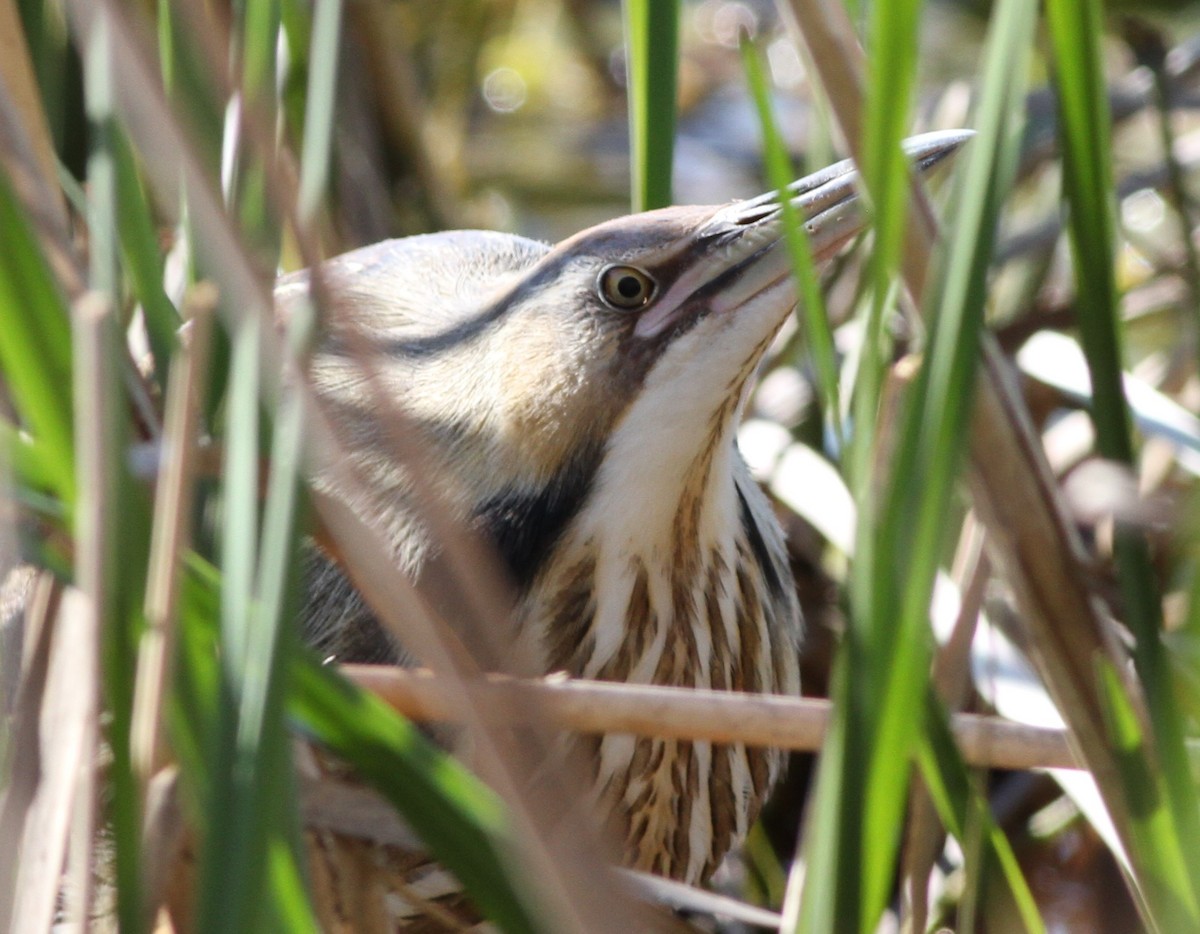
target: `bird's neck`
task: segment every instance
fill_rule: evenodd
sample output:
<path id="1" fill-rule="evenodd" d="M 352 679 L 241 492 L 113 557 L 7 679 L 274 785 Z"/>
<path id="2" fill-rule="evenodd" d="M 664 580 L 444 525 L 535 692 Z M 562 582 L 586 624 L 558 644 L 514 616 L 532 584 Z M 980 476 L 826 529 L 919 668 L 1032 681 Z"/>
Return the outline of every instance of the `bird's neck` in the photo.
<path id="1" fill-rule="evenodd" d="M 635 683 L 794 694 L 799 690 L 795 656 L 799 619 L 779 529 L 764 495 L 754 484 L 729 435 L 719 430 L 712 445 L 696 451 L 688 462 L 657 465 L 669 474 L 627 485 L 624 499 L 605 484 L 613 479 L 602 463 L 592 496 L 523 602 L 524 622 L 549 671 L 564 670 L 574 676 Z M 779 770 L 781 757 L 774 751 L 612 735 L 595 745 L 596 789 L 603 812 L 617 814 L 623 823 L 628 864 L 693 882 L 709 876 L 731 844 L 745 835 Z M 647 489 L 654 493 L 634 496 L 629 491 Z"/>
<path id="2" fill-rule="evenodd" d="M 606 549 L 636 553 L 671 547 L 678 538 L 699 535 L 709 539 L 719 534 L 719 524 L 734 516 L 734 471 L 738 457 L 734 445 L 734 435 L 743 404 L 743 394 L 722 380 L 699 386 L 675 372 L 674 362 L 669 356 L 649 373 L 641 392 L 612 429 L 593 486 L 589 513 L 584 524 Z M 691 520 L 701 523 L 696 528 L 688 525 Z"/>
<path id="3" fill-rule="evenodd" d="M 714 678 L 708 667 L 708 623 L 696 625 L 701 616 L 719 625 L 726 636 L 736 625 L 734 608 L 705 607 L 706 590 L 732 595 L 736 591 L 735 571 L 742 528 L 738 474 L 746 470 L 733 444 L 732 426 L 716 420 L 700 446 L 693 430 L 687 438 L 674 437 L 666 424 L 654 436 L 626 420 L 611 439 L 591 485 L 590 496 L 563 535 L 552 560 L 527 598 L 525 616 L 551 670 L 561 669 L 578 676 L 649 683 L 709 686 Z"/>

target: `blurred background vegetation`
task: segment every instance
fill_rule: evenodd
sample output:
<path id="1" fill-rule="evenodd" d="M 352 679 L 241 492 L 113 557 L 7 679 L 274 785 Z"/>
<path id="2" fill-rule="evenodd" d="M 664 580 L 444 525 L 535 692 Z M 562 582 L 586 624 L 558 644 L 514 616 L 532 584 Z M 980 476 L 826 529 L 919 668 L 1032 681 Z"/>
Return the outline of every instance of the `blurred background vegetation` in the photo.
<path id="1" fill-rule="evenodd" d="M 985 319 L 1013 370 L 1016 396 L 1057 482 L 1057 520 L 1086 556 L 1047 590 L 1085 593 L 1112 670 L 1062 636 L 1088 687 L 1065 696 L 1043 643 L 1063 620 L 1033 621 L 1012 567 L 1039 563 L 1018 543 L 997 542 L 997 519 L 1020 526 L 1025 511 L 978 518 L 963 482 L 927 507 L 894 490 L 875 514 L 863 492 L 885 487 L 891 451 L 919 489 L 923 464 L 959 464 L 966 423 L 910 455 L 901 450 L 944 410 L 898 403 L 917 353 L 937 360 L 939 323 L 926 330 L 912 310 L 953 293 L 953 262 L 944 260 L 924 299 L 895 299 L 899 245 L 877 275 L 869 263 L 888 218 L 825 275 L 826 308 L 845 406 L 831 410 L 816 358 L 822 337 L 799 324 L 787 328 L 763 377 L 740 444 L 780 507 L 807 616 L 804 693 L 837 701 L 844 745 L 818 782 L 813 755 L 798 752 L 777 800 L 714 885 L 741 900 L 778 910 L 803 892 L 810 908 L 785 910 L 784 926 L 812 930 L 1188 930 L 1200 924 L 1194 740 L 1200 708 L 1200 541 L 1194 500 L 1200 460 L 1200 263 L 1196 245 L 1200 191 L 1200 5 L 1163 3 L 1030 2 L 685 0 L 675 36 L 650 35 L 652 67 L 676 71 L 677 130 L 630 145 L 630 94 L 627 61 L 640 4 L 578 0 L 254 0 L 200 3 L 3 0 L 0 315 L 8 563 L 47 568 L 66 591 L 26 575 L 6 586 L 0 669 L 6 713 L 0 840 L 22 840 L 0 856 L 0 915 L 18 931 L 41 930 L 87 905 L 131 932 L 152 927 L 175 844 L 156 803 L 156 780 L 176 761 L 186 822 L 197 832 L 194 914 L 198 930 L 312 930 L 329 918 L 309 900 L 288 728 L 341 755 L 398 807 L 491 918 L 508 930 L 556 930 L 554 899 L 513 869 L 512 839 L 525 833 L 492 792 L 431 748 L 404 720 L 308 658 L 289 636 L 296 542 L 305 529 L 299 408 L 279 396 L 281 343 L 261 324 L 273 275 L 382 238 L 457 227 L 502 228 L 551 242 L 638 204 L 633 181 L 666 162 L 675 203 L 717 203 L 770 188 L 743 46 L 750 39 L 785 147 L 799 175 L 845 155 L 847 112 L 829 86 L 830 64 L 781 20 L 781 6 L 809 38 L 821 17 L 849 23 L 867 46 L 866 148 L 901 132 L 981 126 L 983 184 L 940 192 L 942 215 L 964 202 L 993 205 L 974 229 L 955 220 L 954 242 L 988 245 L 963 275 L 988 291 L 958 304 Z M 1068 771 L 963 769 L 924 726 L 930 682 L 944 708 L 1084 731 L 1088 722 L 1115 752 L 1097 786 Z M 931 587 L 942 568 L 933 602 L 916 600 L 924 651 L 902 663 L 918 673 L 903 708 L 880 692 L 860 724 L 852 688 L 836 683 L 838 646 L 866 620 L 900 618 L 908 584 Z M 905 553 L 924 508 L 941 517 L 925 564 L 894 563 L 899 583 L 855 560 L 854 538 Z M 872 824 L 870 775 L 887 773 L 872 730 L 898 709 L 914 736 L 896 752 L 904 774 Z M 877 684 L 896 644 L 881 636 L 862 658 Z M 944 399 L 966 398 L 975 375 L 970 359 Z M 930 799 L 906 785 L 910 760 L 934 789 Z M 201 399 L 192 422 L 172 414 L 172 399 Z M 166 484 L 168 449 L 194 474 Z M 1110 430 L 1097 386 L 1119 387 Z M 986 70 L 1014 34 L 1010 73 Z M 842 682 L 854 681 L 857 639 L 848 640 Z M 986 802 L 1005 842 L 965 802 Z M 1013 489 L 1038 489 L 1041 476 L 1017 473 Z M 996 101 L 995 133 L 983 135 L 987 100 Z M 1133 423 L 1135 446 L 1122 453 L 1123 422 Z M 699 918 L 708 929 L 737 930 L 737 922 Z M 868 183 L 891 185 L 885 159 Z M 1079 741 L 1093 774 L 1102 754 Z"/>

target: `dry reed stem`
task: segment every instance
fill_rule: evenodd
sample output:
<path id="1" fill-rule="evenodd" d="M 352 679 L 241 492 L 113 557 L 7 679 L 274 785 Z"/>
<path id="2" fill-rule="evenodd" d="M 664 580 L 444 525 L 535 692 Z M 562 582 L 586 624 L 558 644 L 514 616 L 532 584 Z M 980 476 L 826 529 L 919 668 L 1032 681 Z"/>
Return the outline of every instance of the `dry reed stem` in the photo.
<path id="1" fill-rule="evenodd" d="M 197 466 L 197 437 L 200 420 L 200 387 L 207 385 L 208 349 L 217 294 L 211 284 L 200 283 L 185 298 L 186 319 L 191 323 L 191 341 L 180 350 L 178 363 L 172 370 L 167 392 L 164 434 L 161 446 L 161 464 L 156 485 L 145 601 L 147 627 L 139 646 L 130 738 L 132 763 L 144 787 L 162 763 L 162 727 L 164 698 L 169 695 L 174 666 L 177 604 L 180 584 L 179 567 L 185 552 L 190 548 L 194 483 Z"/>
<path id="2" fill-rule="evenodd" d="M 37 822 L 45 820 L 44 808 L 39 808 L 39 802 L 46 792 L 46 782 L 51 776 L 42 761 L 42 711 L 47 705 L 47 689 L 55 620 L 58 616 L 61 590 L 50 571 L 38 571 L 29 584 L 23 585 L 23 640 L 19 679 L 13 705 L 7 746 L 10 751 L 11 773 L 0 797 L 0 840 L 17 842 L 0 849 L 0 930 L 22 930 L 18 922 L 27 916 L 30 894 L 26 888 L 36 884 L 38 877 L 32 866 L 33 854 L 27 851 L 26 840 L 46 839 Z"/>
<path id="3" fill-rule="evenodd" d="M 67 922 L 84 931 L 91 913 L 94 845 L 99 799 L 95 772 L 100 743 L 101 679 L 101 627 L 115 623 L 110 614 L 115 594 L 116 495 L 121 454 L 118 448 L 121 399 L 116 372 L 120 360 L 112 352 L 122 346 L 114 310 L 106 295 L 85 291 L 72 306 L 73 378 L 77 490 L 75 578 L 81 600 L 65 601 L 52 664 L 70 665 L 61 688 L 74 694 L 72 714 L 80 719 L 78 724 L 56 724 L 53 740 L 60 743 L 59 731 L 77 731 L 72 752 L 63 754 L 65 760 L 75 759 L 68 887 Z"/>
<path id="4" fill-rule="evenodd" d="M 829 723 L 831 704 L 828 700 L 600 682 L 551 677 L 543 680 L 521 680 L 492 675 L 477 691 L 481 698 L 495 700 L 493 720 L 508 724 L 511 710 L 536 705 L 544 719 L 559 727 L 589 733 L 627 733 L 650 737 L 699 740 L 811 751 L 819 750 Z M 966 761 L 972 765 L 1006 769 L 1081 768 L 1064 731 L 1025 725 L 987 716 L 960 713 L 952 718 L 953 732 Z M 388 666 L 346 665 L 340 669 L 359 685 L 368 688 L 405 716 L 421 721 L 455 721 L 456 715 L 451 686 L 433 674 Z M 519 697 L 521 705 L 510 703 Z"/>
<path id="5" fill-rule="evenodd" d="M 96 687 L 95 677 L 89 673 L 96 662 L 93 647 L 95 609 L 89 597 L 71 587 L 63 593 L 52 628 L 45 691 L 34 714 L 37 719 L 37 735 L 32 744 L 24 744 L 21 757 L 34 758 L 37 769 L 36 785 L 25 812 L 20 840 L 14 903 L 10 931 L 51 931 L 62 886 L 62 874 L 81 781 L 88 782 L 96 766 L 94 754 L 88 754 L 95 748 L 96 708 L 90 687 Z"/>
<path id="6" fill-rule="evenodd" d="M 0 83 L 19 116 L 18 122 L 24 127 L 25 136 L 44 189 L 51 192 L 58 191 L 57 162 L 52 140 L 20 18 L 14 0 L 0 0 Z M 52 197 L 45 209 L 58 212 L 65 221 L 62 197 Z"/>

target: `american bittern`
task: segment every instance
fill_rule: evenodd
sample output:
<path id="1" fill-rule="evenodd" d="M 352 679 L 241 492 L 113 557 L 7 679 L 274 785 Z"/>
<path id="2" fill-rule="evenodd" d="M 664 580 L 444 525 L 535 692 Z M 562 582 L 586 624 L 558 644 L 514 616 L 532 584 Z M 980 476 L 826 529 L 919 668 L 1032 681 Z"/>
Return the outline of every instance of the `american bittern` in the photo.
<path id="1" fill-rule="evenodd" d="M 777 195 L 716 207 L 676 207 L 605 222 L 552 247 L 515 236 L 475 231 L 416 236 L 354 251 L 328 263 L 324 271 L 342 309 L 313 363 L 315 383 L 348 439 L 371 499 L 350 503 L 389 530 L 399 566 L 416 571 L 431 545 L 406 508 L 408 483 L 391 461 L 355 349 L 368 348 L 389 394 L 424 431 L 440 488 L 459 515 L 490 533 L 517 586 L 519 630 L 545 671 L 640 683 L 797 694 L 801 620 L 780 525 L 737 450 L 735 434 L 753 375 L 795 302 Z M 628 864 L 691 882 L 705 879 L 746 833 L 781 769 L 779 751 L 613 736 L 601 740 L 595 760 L 597 795 L 623 830 Z M 308 631 L 324 653 L 344 661 L 399 660 L 402 656 L 335 564 L 314 557 L 306 611 Z M 854 170 L 845 161 L 792 184 L 787 195 L 804 219 L 817 259 L 827 259 L 863 226 Z M 924 172 L 953 154 L 968 134 L 957 132 L 924 135 L 907 143 L 908 154 Z M 281 303 L 307 288 L 304 273 L 280 283 Z"/>

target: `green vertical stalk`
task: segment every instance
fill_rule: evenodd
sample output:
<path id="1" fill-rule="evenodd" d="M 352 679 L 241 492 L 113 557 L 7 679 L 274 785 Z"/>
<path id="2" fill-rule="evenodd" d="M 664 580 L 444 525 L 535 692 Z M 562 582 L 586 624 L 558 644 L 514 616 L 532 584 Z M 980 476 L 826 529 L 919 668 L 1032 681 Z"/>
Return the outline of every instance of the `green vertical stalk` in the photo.
<path id="1" fill-rule="evenodd" d="M 1013 177 L 1021 128 L 1022 88 L 1036 10 L 1032 0 L 1004 0 L 994 6 L 977 115 L 980 138 L 963 153 L 968 165 L 957 194 L 946 256 L 926 291 L 931 323 L 921 371 L 903 399 L 895 449 L 888 458 L 888 475 L 882 487 L 864 468 L 874 463 L 870 433 L 862 430 L 875 416 L 886 336 L 882 314 L 888 306 L 906 223 L 907 166 L 898 173 L 890 153 L 898 150 L 914 67 L 917 3 L 875 4 L 872 19 L 872 70 L 864 176 L 875 210 L 877 244 L 871 272 L 872 300 L 855 402 L 857 437 L 852 452 L 859 511 L 858 536 L 851 582 L 852 616 L 835 683 L 837 744 L 826 748 L 825 757 L 837 755 L 836 768 L 823 763 L 814 810 L 837 809 L 836 832 L 828 819 L 813 822 L 818 838 L 809 847 L 805 896 L 816 903 L 801 916 L 802 930 L 874 930 L 891 889 L 911 764 L 928 740 L 928 610 L 960 459 L 986 302 L 987 279 L 999 212 Z M 964 815 L 967 792 L 956 769 L 930 778 L 943 787 L 957 786 L 955 810 Z M 998 853 L 1007 849 L 1001 840 L 994 840 Z M 1038 922 L 1023 904 L 1030 925 Z"/>
<path id="2" fill-rule="evenodd" d="M 5 171 L 0 167 L 0 228 L 4 233 L 4 247 L 0 252 L 0 363 L 7 392 L 47 471 L 47 487 L 69 507 L 75 499 L 73 412 L 70 398 L 61 389 L 70 383 L 72 371 L 72 341 L 67 310 L 60 291 Z"/>
<path id="3" fill-rule="evenodd" d="M 145 513 L 137 503 L 125 473 L 123 453 L 128 441 L 123 409 L 128 404 L 117 376 L 123 356 L 115 314 L 121 302 L 114 90 L 111 79 L 109 19 L 100 12 L 84 42 L 85 106 L 89 124 L 90 150 L 87 163 L 90 284 L 107 310 L 107 319 L 89 330 L 103 336 L 107 345 L 99 356 L 92 347 L 89 354 L 108 360 L 104 373 L 91 374 L 97 384 L 86 385 L 84 376 L 77 374 L 77 391 L 89 394 L 76 400 L 77 407 L 86 410 L 100 407 L 110 462 L 101 465 L 79 462 L 78 489 L 94 504 L 79 516 L 104 514 L 102 526 L 77 527 L 76 534 L 82 554 L 90 547 L 102 547 L 105 558 L 101 604 L 95 608 L 101 622 L 101 673 L 108 718 L 106 737 L 111 754 L 111 795 L 108 805 L 115 851 L 117 910 L 122 930 L 134 932 L 142 930 L 139 791 L 132 764 L 130 739 L 136 647 L 142 621 L 140 611 L 146 541 Z M 88 540 L 103 532 L 107 539 L 100 543 Z M 76 348 L 77 363 L 84 357 L 84 348 Z"/>
<path id="4" fill-rule="evenodd" d="M 260 126 L 273 126 L 278 104 L 275 92 L 276 52 L 280 30 L 281 11 L 280 0 L 254 0 L 241 4 L 234 44 L 235 59 L 241 64 L 240 105 L 237 129 L 239 145 L 233 154 L 228 195 L 230 206 L 235 209 L 245 236 L 260 254 L 259 258 L 266 268 L 275 268 L 280 244 L 280 222 L 267 194 L 267 173 L 274 171 L 272 150 L 265 163 L 260 163 L 250 157 L 251 149 L 242 138 L 252 120 Z"/>
<path id="5" fill-rule="evenodd" d="M 211 772 L 211 797 L 205 804 L 205 823 L 197 890 L 197 930 L 251 931 L 259 929 L 263 854 L 260 845 L 265 828 L 265 815 L 251 813 L 248 802 L 256 765 L 254 751 L 239 743 L 245 698 L 250 680 L 264 678 L 265 672 L 252 669 L 251 634 L 256 615 L 254 581 L 257 564 L 259 464 L 259 323 L 256 317 L 247 317 L 233 338 L 225 457 L 221 568 L 220 658 L 221 666 L 217 723 L 208 765 Z"/>
<path id="6" fill-rule="evenodd" d="M 1069 212 L 1069 233 L 1074 259 L 1081 338 L 1091 376 L 1093 405 L 1091 412 L 1101 456 L 1132 465 L 1134 449 L 1129 412 L 1123 389 L 1120 304 L 1115 265 L 1116 229 L 1110 121 L 1101 47 L 1103 10 L 1098 0 L 1049 0 L 1046 6 L 1059 106 L 1059 128 L 1064 158 L 1063 193 Z M 1162 640 L 1160 600 L 1145 539 L 1137 529 L 1117 529 L 1114 549 L 1128 625 L 1136 640 L 1132 658 L 1146 697 L 1154 740 L 1154 752 L 1162 768 L 1146 774 L 1161 775 L 1172 820 L 1162 826 L 1176 833 L 1187 865 L 1190 892 L 1172 894 L 1167 901 L 1181 899 L 1194 922 L 1200 900 L 1200 811 L 1184 744 L 1184 731 L 1174 692 L 1173 676 Z M 1157 845 L 1144 855 L 1155 861 L 1163 853 Z M 1143 790 L 1129 787 L 1131 803 Z"/>
<path id="7" fill-rule="evenodd" d="M 624 0 L 632 173 L 632 209 L 636 212 L 663 207 L 672 203 L 672 166 L 675 130 L 679 16 L 679 0 Z"/>
<path id="8" fill-rule="evenodd" d="M 841 831 L 836 918 L 856 918 L 858 930 L 872 929 L 885 901 L 899 837 L 899 821 L 909 770 L 911 728 L 894 737 L 882 736 L 883 704 L 891 661 L 899 648 L 918 649 L 897 644 L 900 622 L 896 614 L 905 580 L 890 564 L 894 550 L 891 536 L 899 531 L 886 518 L 887 502 L 880 503 L 878 514 L 872 499 L 876 484 L 869 470 L 856 473 L 860 515 L 859 553 L 853 569 L 851 627 L 854 632 L 846 644 L 853 676 L 846 678 L 840 701 L 846 706 L 846 755 L 842 768 Z M 869 11 L 868 78 L 861 172 L 871 208 L 875 239 L 868 269 L 871 307 L 857 389 L 858 466 L 876 462 L 870 446 L 890 340 L 885 332 L 907 221 L 909 168 L 899 145 L 909 125 L 915 79 L 919 0 L 877 0 Z M 888 746 L 898 759 L 882 759 L 880 742 Z"/>
<path id="9" fill-rule="evenodd" d="M 332 141 L 334 135 L 338 53 L 343 0 L 319 0 L 314 8 L 301 159 L 301 171 L 298 213 L 302 224 L 311 222 L 315 216 L 328 182 Z"/>
<path id="10" fill-rule="evenodd" d="M 844 448 L 836 352 L 814 257 L 805 229 L 792 202 L 786 197 L 780 197 L 785 237 L 800 295 L 797 309 L 817 375 L 825 421 L 834 434 L 839 455 Z M 764 158 L 769 184 L 778 192 L 784 192 L 794 177 L 794 171 L 771 110 L 766 80 L 758 52 L 749 41 L 742 43 L 742 58 L 762 129 Z"/>
<path id="11" fill-rule="evenodd" d="M 154 362 L 153 377 L 162 391 L 166 390 L 170 364 L 178 343 L 177 332 L 181 322 L 179 315 L 166 293 L 163 282 L 164 263 L 159 249 L 153 211 L 142 188 L 133 154 L 124 133 L 114 124 L 109 129 L 112 156 L 115 164 L 116 190 L 120 207 L 117 217 L 121 256 L 128 271 L 133 293 L 140 304 L 148 342 Z"/>

